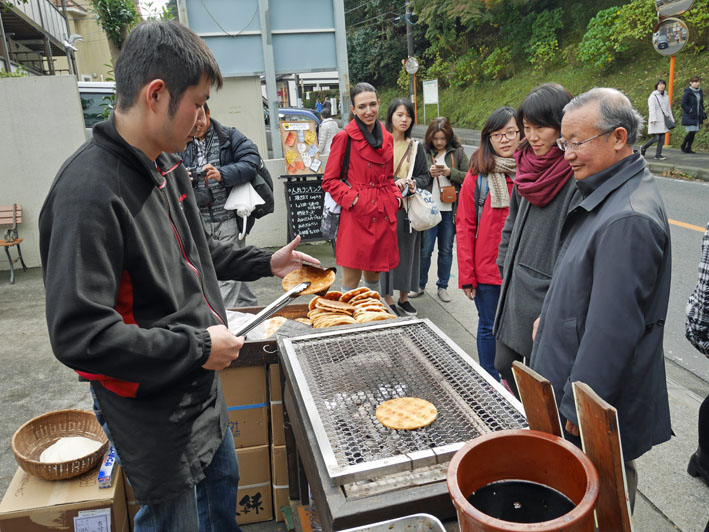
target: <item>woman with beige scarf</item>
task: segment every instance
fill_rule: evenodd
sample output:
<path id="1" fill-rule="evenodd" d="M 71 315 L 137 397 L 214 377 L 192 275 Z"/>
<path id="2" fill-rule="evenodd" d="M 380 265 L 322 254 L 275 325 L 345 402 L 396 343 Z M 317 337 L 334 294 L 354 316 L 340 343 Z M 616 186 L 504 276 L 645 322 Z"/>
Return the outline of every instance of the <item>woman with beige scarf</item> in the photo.
<path id="1" fill-rule="evenodd" d="M 472 155 L 469 170 L 462 185 L 457 213 L 456 227 L 458 240 L 457 251 L 459 274 L 459 286 L 470 300 L 474 300 L 479 315 L 477 338 L 478 359 L 482 367 L 499 382 L 500 377 L 494 366 L 496 347 L 493 327 L 502 281 L 496 263 L 502 230 L 509 212 L 510 197 L 516 166 L 513 155 L 520 138 L 514 108 L 501 107 L 492 112 L 482 129 L 480 146 Z"/>

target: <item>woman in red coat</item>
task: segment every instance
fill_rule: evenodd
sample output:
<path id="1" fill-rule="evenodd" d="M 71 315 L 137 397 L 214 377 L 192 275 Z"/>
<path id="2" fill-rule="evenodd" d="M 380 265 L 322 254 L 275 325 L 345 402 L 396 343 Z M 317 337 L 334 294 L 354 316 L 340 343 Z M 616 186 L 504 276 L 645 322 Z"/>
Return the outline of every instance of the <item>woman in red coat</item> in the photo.
<path id="1" fill-rule="evenodd" d="M 399 258 L 396 231 L 396 211 L 402 205 L 401 194 L 393 179 L 393 143 L 392 136 L 377 119 L 380 102 L 375 88 L 367 83 L 358 83 L 351 91 L 352 111 L 355 117 L 347 126 L 334 137 L 321 188 L 330 194 L 336 203 L 342 207 L 336 243 L 336 263 L 343 268 L 342 292 L 358 287 L 363 274 L 365 287 L 379 291 L 379 273 L 391 270 L 399 264 Z M 349 162 L 345 181 L 341 180 L 342 170 L 348 143 L 350 147 Z"/>
<path id="2" fill-rule="evenodd" d="M 474 300 L 479 316 L 477 338 L 478 358 L 482 367 L 498 381 L 500 377 L 495 368 L 496 343 L 492 332 L 502 281 L 496 263 L 502 230 L 509 212 L 509 205 L 516 165 L 513 155 L 520 138 L 514 108 L 500 107 L 494 111 L 487 120 L 481 133 L 480 148 L 471 156 L 470 169 L 462 185 L 457 212 L 456 228 L 458 241 L 457 250 L 459 273 L 459 287 L 463 289 L 468 298 Z"/>

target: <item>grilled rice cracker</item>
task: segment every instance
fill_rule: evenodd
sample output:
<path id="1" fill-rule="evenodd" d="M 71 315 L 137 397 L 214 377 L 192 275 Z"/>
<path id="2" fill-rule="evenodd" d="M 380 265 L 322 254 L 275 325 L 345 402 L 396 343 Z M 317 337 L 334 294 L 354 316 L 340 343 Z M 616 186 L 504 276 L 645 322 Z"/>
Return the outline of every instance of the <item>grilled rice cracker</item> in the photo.
<path id="1" fill-rule="evenodd" d="M 317 300 L 320 299 L 320 296 L 316 296 L 310 301 L 308 306 L 310 311 L 314 310 Z"/>
<path id="2" fill-rule="evenodd" d="M 269 338 L 275 334 L 277 330 L 281 328 L 286 322 L 288 318 L 276 316 L 278 317 L 273 317 L 265 321 L 264 332 L 264 337 Z"/>
<path id="3" fill-rule="evenodd" d="M 370 306 L 357 307 L 355 310 L 353 315 L 356 317 L 361 314 L 369 312 L 388 313 L 384 307 L 380 307 L 372 305 L 368 305 Z"/>
<path id="4" fill-rule="evenodd" d="M 306 325 L 311 326 L 313 325 L 311 320 L 307 318 L 295 318 L 295 321 L 302 323 Z"/>
<path id="5" fill-rule="evenodd" d="M 307 281 L 311 283 L 309 287 L 304 290 L 300 295 L 314 294 L 322 292 L 326 290 L 334 283 L 336 276 L 335 272 L 330 269 L 324 269 L 303 264 L 300 268 L 293 271 L 286 275 L 282 281 L 282 288 L 286 291 L 290 290 L 298 284 Z"/>
<path id="6" fill-rule="evenodd" d="M 396 318 L 394 316 L 385 312 L 365 312 L 356 316 L 355 319 L 358 323 L 367 323 L 375 321 L 379 321 Z"/>
<path id="7" fill-rule="evenodd" d="M 341 296 L 340 301 L 347 303 L 354 297 L 365 292 L 371 291 L 366 287 L 359 287 L 361 288 L 356 288 L 345 293 Z"/>
<path id="8" fill-rule="evenodd" d="M 315 308 L 318 308 L 335 311 L 345 311 L 351 313 L 354 311 L 354 307 L 348 303 L 344 303 L 340 301 L 335 301 L 323 298 L 320 298 L 315 304 Z"/>
<path id="9" fill-rule="evenodd" d="M 313 321 L 313 328 L 323 328 L 335 326 L 339 325 L 352 324 L 356 323 L 355 319 L 350 316 L 344 315 L 336 315 L 332 316 L 327 316 L 318 318 Z"/>
<path id="10" fill-rule="evenodd" d="M 342 295 L 342 292 L 338 291 L 328 291 L 323 297 L 330 300 L 339 300 Z"/>
<path id="11" fill-rule="evenodd" d="M 404 397 L 389 400 L 382 403 L 376 408 L 376 418 L 386 427 L 397 430 L 412 430 L 424 427 L 430 425 L 437 417 L 437 408 L 431 403 L 423 399 L 414 397 Z"/>
<path id="12" fill-rule="evenodd" d="M 367 291 L 355 296 L 348 301 L 351 304 L 356 304 L 356 302 L 367 299 L 371 299 L 380 300 L 380 296 L 378 292 L 371 290 Z"/>

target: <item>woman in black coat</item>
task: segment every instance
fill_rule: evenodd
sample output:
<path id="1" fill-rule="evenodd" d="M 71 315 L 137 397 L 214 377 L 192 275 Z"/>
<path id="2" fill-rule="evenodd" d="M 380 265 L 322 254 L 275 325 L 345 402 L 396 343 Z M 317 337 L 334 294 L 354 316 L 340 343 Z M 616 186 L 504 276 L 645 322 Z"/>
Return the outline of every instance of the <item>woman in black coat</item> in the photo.
<path id="1" fill-rule="evenodd" d="M 699 86 L 701 81 L 699 76 L 693 76 L 690 80 L 690 86 L 686 88 L 682 97 L 681 104 L 683 113 L 682 118 L 682 123 L 687 133 L 681 145 L 681 151 L 685 153 L 696 153 L 692 151 L 692 145 L 695 135 L 702 123 L 707 117 L 704 107 L 703 93 Z"/>

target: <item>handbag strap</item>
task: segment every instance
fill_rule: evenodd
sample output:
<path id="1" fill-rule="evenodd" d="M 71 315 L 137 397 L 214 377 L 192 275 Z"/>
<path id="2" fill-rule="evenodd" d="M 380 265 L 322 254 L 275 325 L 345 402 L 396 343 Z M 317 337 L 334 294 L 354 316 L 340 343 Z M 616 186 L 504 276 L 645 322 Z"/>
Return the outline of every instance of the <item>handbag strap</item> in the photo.
<path id="1" fill-rule="evenodd" d="M 405 158 L 408 162 L 410 159 L 410 154 L 413 141 L 410 141 L 408 145 L 406 150 L 399 161 L 399 162 L 394 173 L 394 177 L 396 177 L 399 171 L 404 160 Z"/>
<path id="2" fill-rule="evenodd" d="M 489 191 L 487 174 L 479 174 L 476 182 L 475 193 L 474 193 L 476 213 L 476 238 L 480 225 L 480 221 L 485 201 Z M 483 190 L 483 185 L 484 187 L 484 193 Z"/>
<path id="3" fill-rule="evenodd" d="M 347 181 L 348 177 L 350 156 L 351 146 L 351 137 L 347 134 L 347 142 L 345 154 L 343 162 L 340 173 L 340 180 L 346 184 L 351 187 Z"/>
<path id="4" fill-rule="evenodd" d="M 658 105 L 662 114 L 664 118 L 668 118 L 668 115 L 665 114 L 663 109 L 662 108 L 661 101 L 660 103 L 658 96 L 657 98 L 657 94 L 655 94 L 655 97 L 658 103 Z"/>

